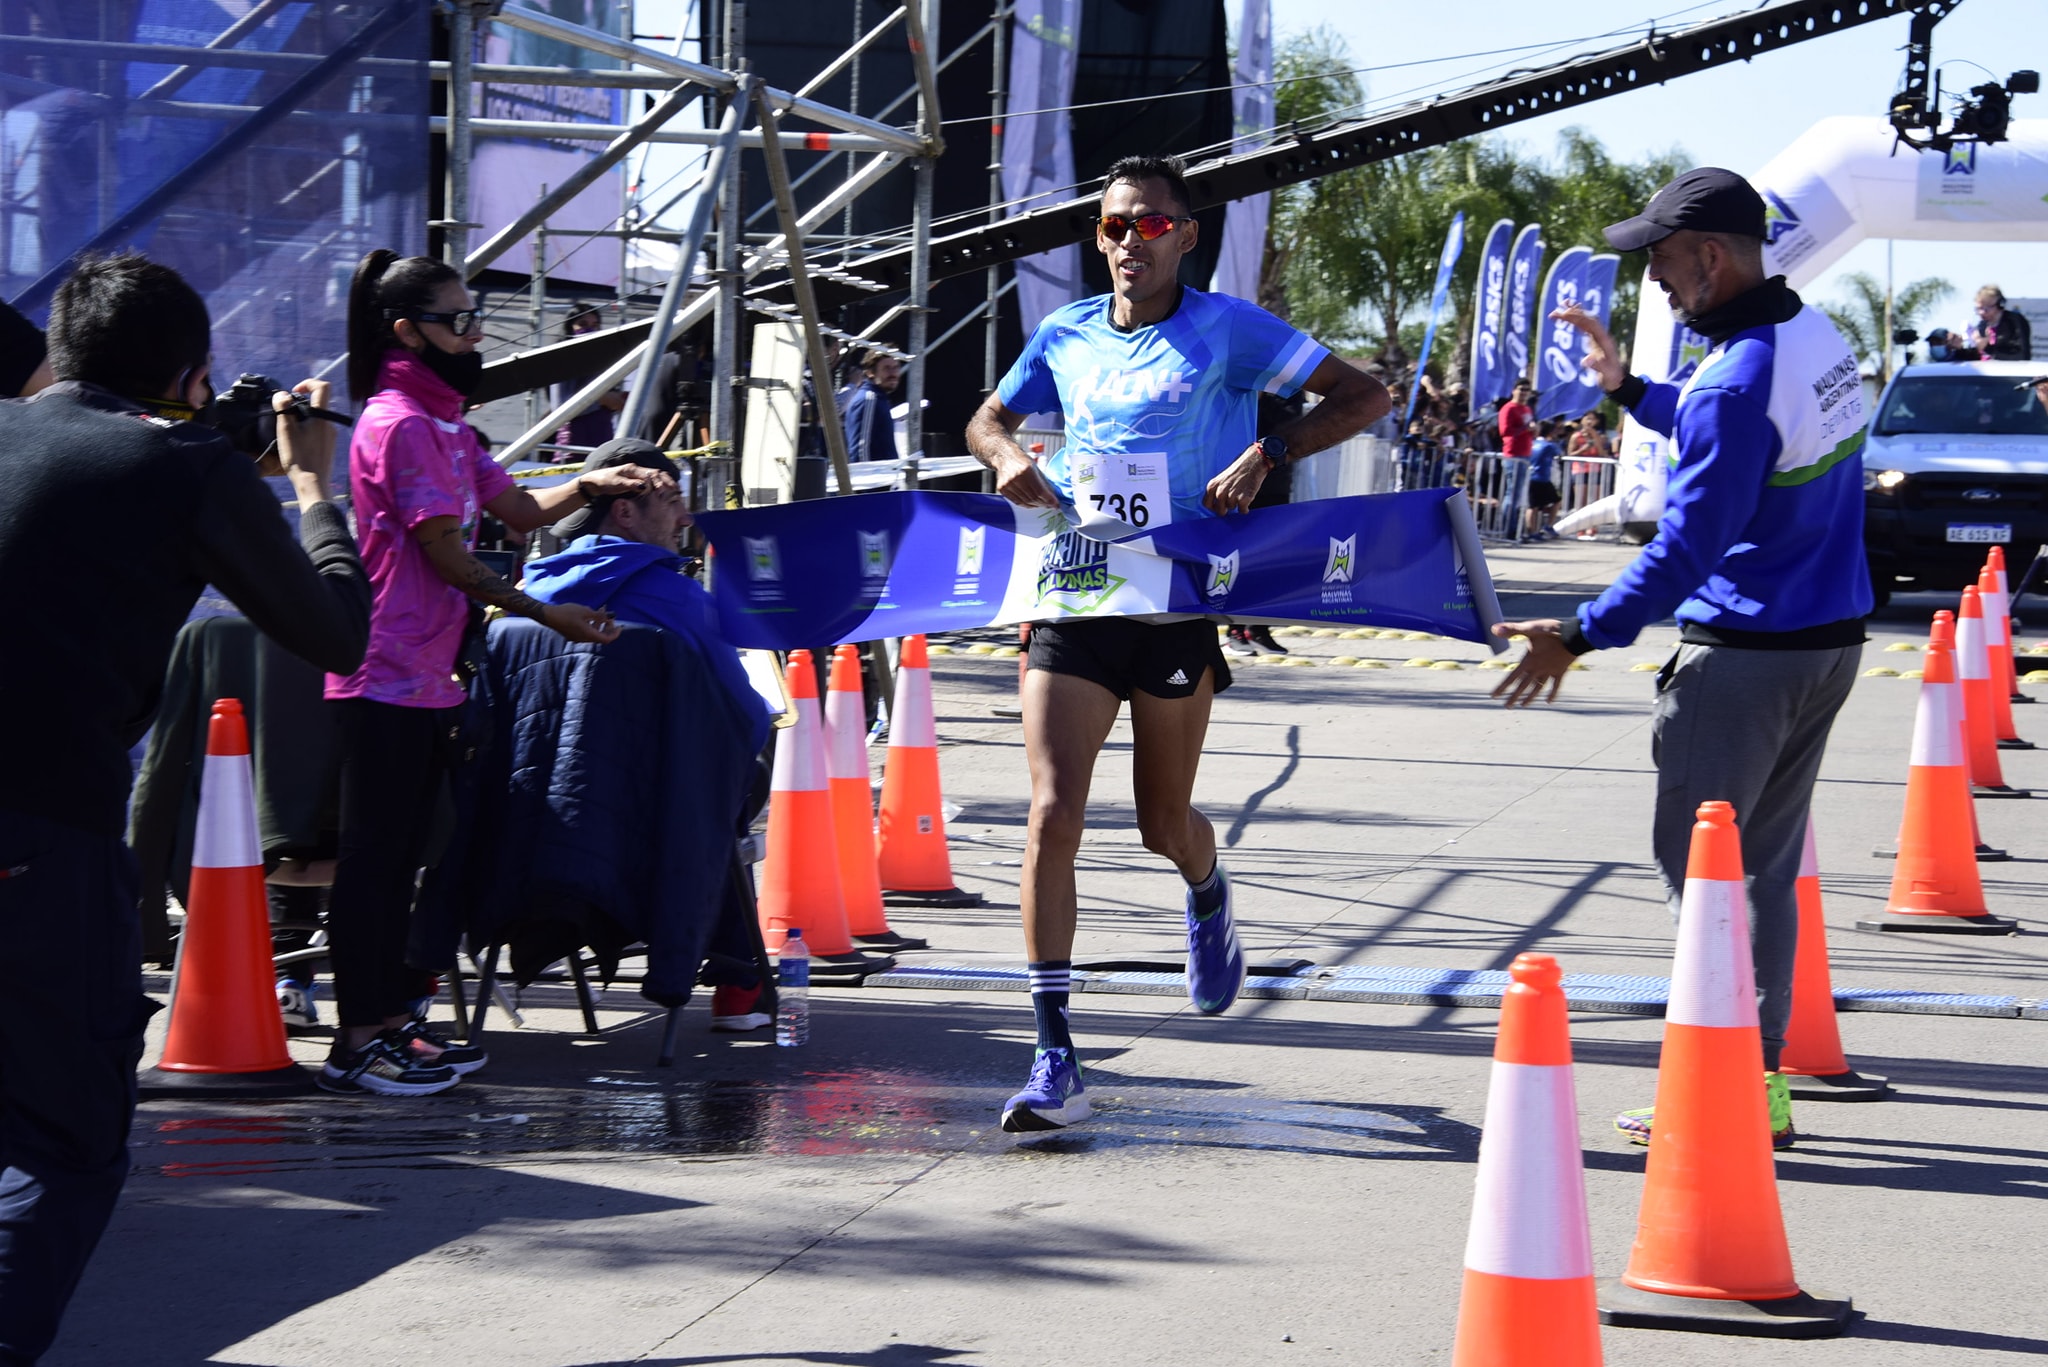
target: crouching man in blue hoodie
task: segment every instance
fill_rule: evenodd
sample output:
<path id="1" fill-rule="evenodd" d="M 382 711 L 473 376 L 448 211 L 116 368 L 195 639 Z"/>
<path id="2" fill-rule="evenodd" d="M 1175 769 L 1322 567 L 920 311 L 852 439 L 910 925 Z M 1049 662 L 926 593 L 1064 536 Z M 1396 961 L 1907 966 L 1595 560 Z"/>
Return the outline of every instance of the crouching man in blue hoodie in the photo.
<path id="1" fill-rule="evenodd" d="M 766 703 L 750 684 L 736 649 L 722 636 L 710 594 L 682 571 L 681 538 L 693 521 L 680 489 L 678 466 L 653 444 L 638 438 L 618 438 L 600 445 L 585 459 L 584 474 L 613 466 L 637 465 L 666 475 L 640 496 L 597 499 L 553 528 L 566 544 L 559 553 L 527 564 L 522 589 L 541 603 L 568 601 L 608 610 L 620 622 L 651 625 L 682 636 L 709 662 L 719 681 L 750 724 L 749 749 L 757 754 L 768 739 L 772 718 Z M 727 916 L 712 937 L 712 1029 L 741 1032 L 772 1025 L 772 1016 L 757 1009 L 761 990 L 756 976 L 720 965 L 747 960 L 752 952 Z"/>
<path id="2" fill-rule="evenodd" d="M 1676 319 L 1710 340 L 1713 348 L 1681 387 L 1630 375 L 1605 327 L 1576 307 L 1556 314 L 1590 338 L 1585 365 L 1640 424 L 1672 438 L 1676 463 L 1656 536 L 1611 587 L 1568 619 L 1499 624 L 1495 634 L 1526 636 L 1529 650 L 1496 693 L 1514 707 L 1552 696 L 1575 655 L 1629 645 L 1645 627 L 1675 613 L 1683 643 L 1658 675 L 1652 734 L 1658 777 L 1653 832 L 1656 859 L 1675 913 L 1685 878 L 1691 826 L 1701 802 L 1733 804 L 1749 888 L 1766 1089 L 1774 1147 L 1793 1141 L 1789 1090 L 1779 1067 L 1790 1015 L 1797 932 L 1796 885 L 1814 785 L 1834 718 L 1853 685 L 1873 599 L 1862 542 L 1864 406 L 1856 359 L 1832 322 L 1764 269 L 1765 203 L 1753 187 L 1730 171 L 1701 167 L 1657 191 L 1640 215 L 1604 230 L 1613 247 L 1649 251 L 1649 278 L 1661 286 Z M 1652 1114 L 1633 1110 L 1617 1118 L 1617 1128 L 1636 1142 L 1650 1142 Z"/>

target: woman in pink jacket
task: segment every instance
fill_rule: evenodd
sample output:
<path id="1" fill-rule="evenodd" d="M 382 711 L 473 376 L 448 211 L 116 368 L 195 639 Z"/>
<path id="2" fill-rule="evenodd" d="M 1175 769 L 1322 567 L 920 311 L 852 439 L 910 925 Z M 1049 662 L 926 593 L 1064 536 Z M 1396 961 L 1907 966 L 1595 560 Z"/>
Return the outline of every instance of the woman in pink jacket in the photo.
<path id="1" fill-rule="evenodd" d="M 532 494 L 519 488 L 491 459 L 461 414 L 483 371 L 479 312 L 458 271 L 443 262 L 379 249 L 361 260 L 351 286 L 348 321 L 350 389 L 362 407 L 351 441 L 351 488 L 359 549 L 374 594 L 369 648 L 363 666 L 347 677 L 328 675 L 325 694 L 340 709 L 343 746 L 339 864 L 327 915 L 339 1028 L 319 1083 L 329 1091 L 421 1096 L 444 1090 L 486 1061 L 481 1048 L 452 1044 L 428 1031 L 411 1006 L 430 991 L 431 976 L 404 960 L 415 884 L 429 827 L 447 771 L 446 753 L 465 693 L 453 670 L 474 601 L 537 619 L 573 641 L 607 642 L 619 631 L 609 613 L 570 603 L 538 604 L 471 555 L 483 512 L 522 532 L 553 523 L 598 497 L 639 494 L 671 477 L 639 466 L 615 467 Z"/>

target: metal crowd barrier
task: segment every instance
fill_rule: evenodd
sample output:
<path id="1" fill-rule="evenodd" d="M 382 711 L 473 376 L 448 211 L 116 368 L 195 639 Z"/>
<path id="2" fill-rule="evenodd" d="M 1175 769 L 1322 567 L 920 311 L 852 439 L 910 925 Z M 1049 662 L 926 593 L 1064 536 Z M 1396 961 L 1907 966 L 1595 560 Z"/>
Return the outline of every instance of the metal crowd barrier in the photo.
<path id="1" fill-rule="evenodd" d="M 1369 438 L 1356 438 L 1329 451 L 1306 459 L 1297 467 L 1293 495 L 1295 501 L 1416 489 L 1456 487 L 1465 489 L 1482 537 L 1499 541 L 1523 540 L 1529 468 L 1525 459 L 1411 439 L 1399 443 Z M 1615 492 L 1617 463 L 1613 458 L 1560 459 L 1555 462 L 1553 480 L 1561 494 L 1556 513 L 1559 518 Z"/>

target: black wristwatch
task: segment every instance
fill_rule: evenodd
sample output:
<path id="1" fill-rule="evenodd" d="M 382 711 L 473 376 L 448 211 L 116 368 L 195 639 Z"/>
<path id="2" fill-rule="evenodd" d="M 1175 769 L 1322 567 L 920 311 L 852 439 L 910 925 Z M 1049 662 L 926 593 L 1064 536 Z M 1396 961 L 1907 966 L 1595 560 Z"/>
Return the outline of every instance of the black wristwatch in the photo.
<path id="1" fill-rule="evenodd" d="M 1276 435 L 1268 435 L 1255 441 L 1254 446 L 1268 463 L 1269 469 L 1276 469 L 1288 462 L 1289 456 L 1289 445 L 1284 439 Z"/>

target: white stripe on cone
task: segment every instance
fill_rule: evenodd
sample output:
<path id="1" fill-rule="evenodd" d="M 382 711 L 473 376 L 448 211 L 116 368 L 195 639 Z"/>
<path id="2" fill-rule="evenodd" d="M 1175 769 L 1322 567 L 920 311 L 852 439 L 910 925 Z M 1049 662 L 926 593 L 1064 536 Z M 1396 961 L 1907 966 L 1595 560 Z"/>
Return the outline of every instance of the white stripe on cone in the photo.
<path id="1" fill-rule="evenodd" d="M 936 735 L 928 668 L 898 667 L 894 709 L 891 717 L 889 738 L 891 747 L 936 748 Z"/>
<path id="2" fill-rule="evenodd" d="M 825 720 L 828 756 L 828 776 L 832 779 L 858 779 L 864 782 L 871 782 L 866 745 L 864 694 L 850 690 L 833 690 L 828 692 L 825 709 Z"/>
<path id="3" fill-rule="evenodd" d="M 1961 767 L 1966 763 L 1959 697 L 1960 685 L 1955 683 L 1923 684 L 1918 704 L 1910 761 L 1911 767 Z"/>
<path id="4" fill-rule="evenodd" d="M 246 868 L 263 864 L 254 806 L 251 756 L 246 754 L 205 756 L 202 792 L 195 834 L 192 868 Z"/>
<path id="5" fill-rule="evenodd" d="M 1986 680 L 1990 678 L 1984 619 L 1977 616 L 1962 616 L 1957 621 L 1956 652 L 1957 676 L 1962 681 Z"/>
<path id="6" fill-rule="evenodd" d="M 1801 860 L 1797 876 L 1801 879 L 1815 878 L 1819 876 L 1817 857 L 1817 848 L 1812 818 L 1810 813 L 1805 832 Z"/>
<path id="7" fill-rule="evenodd" d="M 2009 643 L 2008 630 L 2008 611 L 2003 592 L 1995 592 L 1988 594 L 1980 594 L 1981 604 L 1984 615 L 1986 650 L 2004 647 Z"/>
<path id="8" fill-rule="evenodd" d="M 1688 878 L 1684 888 L 1667 1023 L 1716 1028 L 1756 1027 L 1759 1023 L 1754 982 L 1754 969 L 1748 934 L 1746 894 L 1740 881 Z"/>
<path id="9" fill-rule="evenodd" d="M 1470 1270 L 1506 1277 L 1552 1280 L 1592 1276 L 1593 1267 L 1572 1069 L 1568 1067 L 1494 1062 L 1479 1153 L 1473 1213 L 1463 1265 Z"/>
<path id="10" fill-rule="evenodd" d="M 818 705 L 816 698 L 797 698 L 790 702 L 798 720 L 779 739 L 776 748 L 771 786 L 773 791 L 794 792 L 823 791 L 827 790 L 827 772 L 820 729 Z"/>

